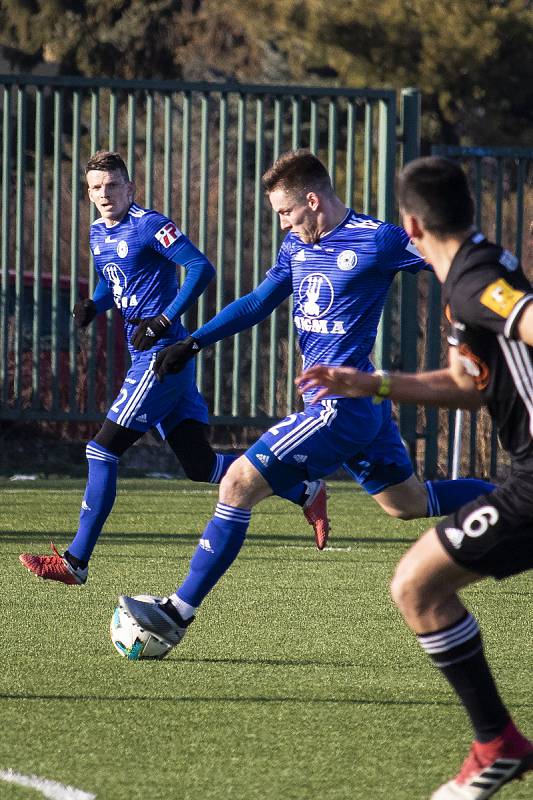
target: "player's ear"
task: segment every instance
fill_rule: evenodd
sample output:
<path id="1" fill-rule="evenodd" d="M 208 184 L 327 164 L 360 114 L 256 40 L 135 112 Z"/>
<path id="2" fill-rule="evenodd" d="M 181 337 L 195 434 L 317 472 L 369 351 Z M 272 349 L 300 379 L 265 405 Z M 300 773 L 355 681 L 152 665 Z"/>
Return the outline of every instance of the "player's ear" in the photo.
<path id="1" fill-rule="evenodd" d="M 402 225 L 409 237 L 412 239 L 420 238 L 422 236 L 423 232 L 418 219 L 415 215 L 406 213 L 403 209 L 401 213 L 402 217 Z"/>
<path id="2" fill-rule="evenodd" d="M 316 211 L 318 208 L 320 203 L 320 199 L 316 193 L 311 191 L 307 193 L 306 198 L 307 203 L 312 211 Z"/>
<path id="3" fill-rule="evenodd" d="M 419 220 L 416 216 L 412 216 L 412 231 L 411 237 L 418 239 L 422 238 L 424 231 L 421 225 Z"/>
<path id="4" fill-rule="evenodd" d="M 128 184 L 128 195 L 131 202 L 133 202 L 134 195 L 135 193 L 135 189 L 136 189 L 134 181 L 129 181 Z"/>

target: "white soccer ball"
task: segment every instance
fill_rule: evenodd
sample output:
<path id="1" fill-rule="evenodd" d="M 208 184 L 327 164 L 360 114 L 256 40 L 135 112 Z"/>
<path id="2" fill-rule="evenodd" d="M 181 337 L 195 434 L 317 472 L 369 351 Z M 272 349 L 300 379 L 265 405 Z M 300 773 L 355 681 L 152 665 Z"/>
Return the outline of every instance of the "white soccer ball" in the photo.
<path id="1" fill-rule="evenodd" d="M 110 633 L 113 644 L 119 654 L 129 660 L 163 659 L 170 651 L 173 646 L 156 635 L 141 628 L 124 610 L 117 606 L 114 610 L 110 625 Z M 147 595 L 137 595 L 136 599 L 148 602 L 154 602 L 162 599 Z"/>

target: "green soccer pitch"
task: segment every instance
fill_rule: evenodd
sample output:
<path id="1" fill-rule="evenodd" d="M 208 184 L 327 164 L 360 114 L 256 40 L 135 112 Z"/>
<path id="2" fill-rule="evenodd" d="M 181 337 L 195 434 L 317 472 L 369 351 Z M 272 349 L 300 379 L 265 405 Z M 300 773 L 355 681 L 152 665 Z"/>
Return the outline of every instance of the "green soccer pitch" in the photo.
<path id="1" fill-rule="evenodd" d="M 109 623 L 119 593 L 169 594 L 186 571 L 188 560 L 217 500 L 215 488 L 186 481 L 120 480 L 117 502 L 91 562 L 88 585 L 76 588 L 37 580 L 17 562 L 21 551 L 47 552 L 49 539 L 64 549 L 76 526 L 83 489 L 82 481 L 0 482 L 0 600 L 2 621 L 0 659 L 0 798 L 10 800 L 44 796 L 37 790 L 1 780 L 14 773 L 68 785 L 99 800 L 425 800 L 438 785 L 455 774 L 470 745 L 471 734 L 467 720 L 444 681 L 424 655 L 389 599 L 388 585 L 395 564 L 407 547 L 427 526 L 427 521 L 403 522 L 390 519 L 352 483 L 333 483 L 330 488 L 331 550 L 316 552 L 311 530 L 296 507 L 272 498 L 255 509 L 246 545 L 232 568 L 204 603 L 184 642 L 163 662 L 129 662 L 116 654 L 109 637 Z M 487 651 L 503 695 L 524 731 L 533 736 L 532 601 L 531 573 L 500 583 L 490 580 L 463 593 L 482 626 Z M 497 797 L 520 800 L 533 797 L 532 778 L 506 786 Z"/>

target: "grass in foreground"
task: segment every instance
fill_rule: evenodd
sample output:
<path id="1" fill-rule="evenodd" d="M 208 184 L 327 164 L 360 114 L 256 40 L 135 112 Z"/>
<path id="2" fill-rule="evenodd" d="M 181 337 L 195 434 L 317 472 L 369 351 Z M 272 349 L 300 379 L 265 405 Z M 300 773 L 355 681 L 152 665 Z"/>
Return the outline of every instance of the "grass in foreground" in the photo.
<path id="1" fill-rule="evenodd" d="M 182 645 L 163 662 L 131 663 L 115 654 L 108 635 L 109 620 L 119 593 L 169 593 L 184 574 L 195 543 L 215 505 L 216 490 L 184 482 L 122 480 L 116 505 L 91 562 L 89 583 L 80 588 L 37 581 L 17 563 L 21 551 L 46 552 L 51 537 L 61 548 L 68 544 L 76 524 L 84 484 L 78 480 L 21 484 L 0 482 L 0 570 L 3 643 L 0 658 L 0 768 L 70 784 L 103 800 L 227 800 L 425 800 L 438 784 L 456 772 L 472 738 L 466 718 L 442 678 L 426 659 L 389 600 L 388 583 L 398 557 L 428 524 L 423 520 L 409 523 L 391 520 L 350 483 L 333 483 L 330 502 L 333 531 L 330 549 L 320 554 L 314 549 L 311 532 L 298 509 L 275 498 L 262 503 L 253 514 L 248 541 L 235 564 L 203 606 Z M 483 627 L 485 643 L 503 695 L 524 731 L 533 734 L 531 647 L 532 590 L 530 573 L 499 584 L 491 580 L 468 590 L 464 596 Z M 524 800 L 533 796 L 533 779 L 505 787 L 501 800 Z M 2 800 L 36 797 L 36 791 L 0 782 Z"/>

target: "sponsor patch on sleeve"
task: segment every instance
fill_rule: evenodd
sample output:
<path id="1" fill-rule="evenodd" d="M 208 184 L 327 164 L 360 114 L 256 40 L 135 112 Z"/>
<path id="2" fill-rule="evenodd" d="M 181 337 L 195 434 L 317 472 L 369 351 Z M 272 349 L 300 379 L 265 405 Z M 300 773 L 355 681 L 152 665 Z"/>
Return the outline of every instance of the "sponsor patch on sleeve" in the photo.
<path id="1" fill-rule="evenodd" d="M 173 222 L 169 222 L 155 234 L 155 238 L 163 245 L 163 247 L 167 248 L 176 241 L 182 234 Z"/>
<path id="2" fill-rule="evenodd" d="M 511 286 L 502 278 L 486 287 L 480 299 L 481 304 L 488 308 L 496 314 L 504 318 L 508 318 L 513 309 L 518 302 L 526 293 L 515 289 Z"/>

